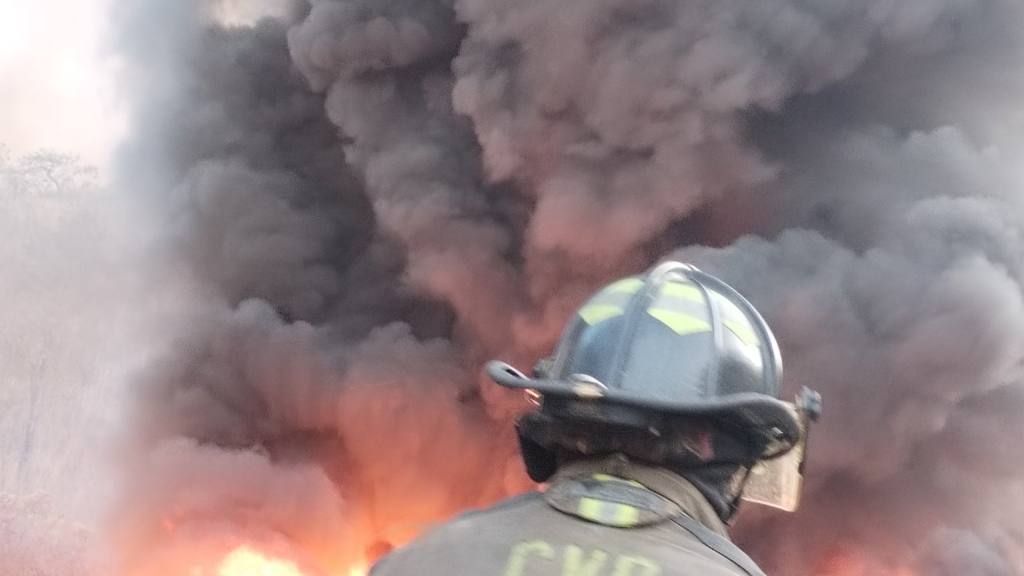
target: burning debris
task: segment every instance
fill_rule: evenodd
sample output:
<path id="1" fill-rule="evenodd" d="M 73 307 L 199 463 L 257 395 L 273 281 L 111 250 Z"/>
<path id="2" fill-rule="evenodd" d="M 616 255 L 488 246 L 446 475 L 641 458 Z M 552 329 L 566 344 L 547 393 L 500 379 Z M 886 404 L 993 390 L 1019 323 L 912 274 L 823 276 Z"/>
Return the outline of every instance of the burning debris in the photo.
<path id="1" fill-rule="evenodd" d="M 282 8 L 252 25 L 219 21 L 226 8 L 213 1 L 128 0 L 120 12 L 127 85 L 132 86 L 136 137 L 123 153 L 121 185 L 138 199 L 154 237 L 154 263 L 175 305 L 173 320 L 159 325 L 169 351 L 138 380 L 121 504 L 112 533 L 124 575 L 171 576 L 205 561 L 214 566 L 241 543 L 340 576 L 452 513 L 528 488 L 515 454 L 510 419 L 522 404 L 481 382 L 480 360 L 496 356 L 528 362 L 547 352 L 572 308 L 602 281 L 644 268 L 675 250 L 749 294 L 780 336 L 791 390 L 809 383 L 827 395 L 830 408 L 814 444 L 806 505 L 795 519 L 746 514 L 736 532 L 769 571 L 797 576 L 926 573 L 1022 574 L 1019 514 L 1007 512 L 1023 482 L 1013 443 L 1022 434 L 1024 330 L 1021 181 L 1024 7 L 1014 0 L 847 0 L 830 2 L 710 0 L 324 0 Z"/>

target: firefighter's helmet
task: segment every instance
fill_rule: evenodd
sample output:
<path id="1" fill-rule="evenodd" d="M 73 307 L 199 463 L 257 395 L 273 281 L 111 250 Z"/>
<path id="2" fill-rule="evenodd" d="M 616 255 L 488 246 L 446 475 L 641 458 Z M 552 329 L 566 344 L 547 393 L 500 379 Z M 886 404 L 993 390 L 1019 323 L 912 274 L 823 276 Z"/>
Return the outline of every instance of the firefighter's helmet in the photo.
<path id="1" fill-rule="evenodd" d="M 750 450 L 747 457 L 751 462 L 773 458 L 789 451 L 802 437 L 802 416 L 794 405 L 779 400 L 783 366 L 777 342 L 763 318 L 747 300 L 724 282 L 689 265 L 668 261 L 642 277 L 629 277 L 606 286 L 582 306 L 567 327 L 553 357 L 540 363 L 531 378 L 503 362 L 491 362 L 486 369 L 491 377 L 502 386 L 529 390 L 540 400 L 539 414 L 556 422 L 614 426 L 617 430 L 650 429 L 653 421 L 703 420 L 730 429 Z M 541 438 L 526 438 L 527 442 L 547 443 Z"/>

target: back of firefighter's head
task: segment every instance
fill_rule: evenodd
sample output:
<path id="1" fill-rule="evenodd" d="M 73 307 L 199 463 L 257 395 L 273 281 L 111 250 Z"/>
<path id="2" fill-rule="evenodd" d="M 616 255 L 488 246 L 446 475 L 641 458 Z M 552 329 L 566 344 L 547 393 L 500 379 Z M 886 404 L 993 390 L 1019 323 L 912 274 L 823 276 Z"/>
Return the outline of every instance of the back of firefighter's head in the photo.
<path id="1" fill-rule="evenodd" d="M 586 302 L 568 325 L 553 357 L 541 363 L 531 379 L 506 364 L 491 362 L 487 371 L 501 385 L 526 389 L 538 400 L 540 409 L 521 418 L 518 425 L 523 456 L 531 479 L 545 482 L 565 460 L 622 453 L 636 461 L 665 467 L 691 480 L 726 520 L 735 512 L 746 476 L 757 462 L 787 452 L 801 439 L 800 421 L 791 406 L 779 400 L 782 366 L 777 344 L 765 321 L 743 297 L 723 282 L 692 267 L 669 261 L 642 277 L 627 278 L 608 285 Z"/>

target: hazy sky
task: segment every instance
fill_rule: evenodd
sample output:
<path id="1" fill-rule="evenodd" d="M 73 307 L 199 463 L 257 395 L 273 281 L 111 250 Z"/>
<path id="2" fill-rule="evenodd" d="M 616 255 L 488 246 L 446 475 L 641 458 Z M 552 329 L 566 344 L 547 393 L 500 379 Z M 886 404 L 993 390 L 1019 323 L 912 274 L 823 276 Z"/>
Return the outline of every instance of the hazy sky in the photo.
<path id="1" fill-rule="evenodd" d="M 16 153 L 44 147 L 77 154 L 87 161 L 102 167 L 108 163 L 112 147 L 123 132 L 124 121 L 116 103 L 114 85 L 115 60 L 105 53 L 105 24 L 111 0 L 0 0 L 0 143 Z"/>

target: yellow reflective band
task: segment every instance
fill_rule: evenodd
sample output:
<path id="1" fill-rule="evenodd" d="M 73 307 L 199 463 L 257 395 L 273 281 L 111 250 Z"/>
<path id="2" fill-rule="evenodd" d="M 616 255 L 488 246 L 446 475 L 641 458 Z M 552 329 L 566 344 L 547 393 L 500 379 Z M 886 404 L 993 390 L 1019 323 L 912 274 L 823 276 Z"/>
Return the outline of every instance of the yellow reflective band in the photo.
<path id="1" fill-rule="evenodd" d="M 711 326 L 708 321 L 686 314 L 663 309 L 649 309 L 648 314 L 657 319 L 681 336 L 711 331 Z"/>
<path id="2" fill-rule="evenodd" d="M 623 504 L 615 504 L 614 526 L 624 527 L 635 526 L 639 521 L 640 511 L 635 507 Z"/>
<path id="3" fill-rule="evenodd" d="M 749 326 L 744 323 L 731 320 L 725 320 L 724 323 L 729 329 L 734 334 L 746 345 L 760 347 L 761 342 L 756 333 Z"/>
<path id="4" fill-rule="evenodd" d="M 613 283 L 606 287 L 602 292 L 615 293 L 635 294 L 643 287 L 644 283 L 642 280 L 635 278 L 627 278 Z"/>
<path id="5" fill-rule="evenodd" d="M 593 325 L 608 319 L 619 316 L 624 314 L 624 309 L 620 306 L 604 304 L 590 304 L 579 310 L 579 315 L 588 325 Z"/>
<path id="6" fill-rule="evenodd" d="M 704 293 L 696 286 L 692 284 L 684 284 L 676 282 L 671 282 L 665 284 L 661 289 L 661 294 L 691 301 L 703 304 L 705 301 Z"/>
<path id="7" fill-rule="evenodd" d="M 584 497 L 580 500 L 577 512 L 584 518 L 596 522 L 602 522 L 602 509 L 604 502 L 591 498 Z"/>
<path id="8" fill-rule="evenodd" d="M 636 279 L 625 279 L 614 283 L 600 292 L 588 301 L 578 312 L 579 316 L 590 326 L 612 318 L 623 315 L 632 295 L 643 286 L 643 282 Z"/>
<path id="9" fill-rule="evenodd" d="M 630 527 L 638 524 L 640 515 L 639 509 L 628 505 L 612 502 L 608 502 L 592 498 L 584 497 L 580 499 L 577 512 L 580 516 L 593 522 L 616 527 Z"/>
<path id="10" fill-rule="evenodd" d="M 629 480 L 615 476 L 599 473 L 592 475 L 593 479 L 598 481 L 605 482 L 616 482 L 628 484 L 637 487 L 643 488 L 644 486 L 640 483 L 633 480 Z"/>

